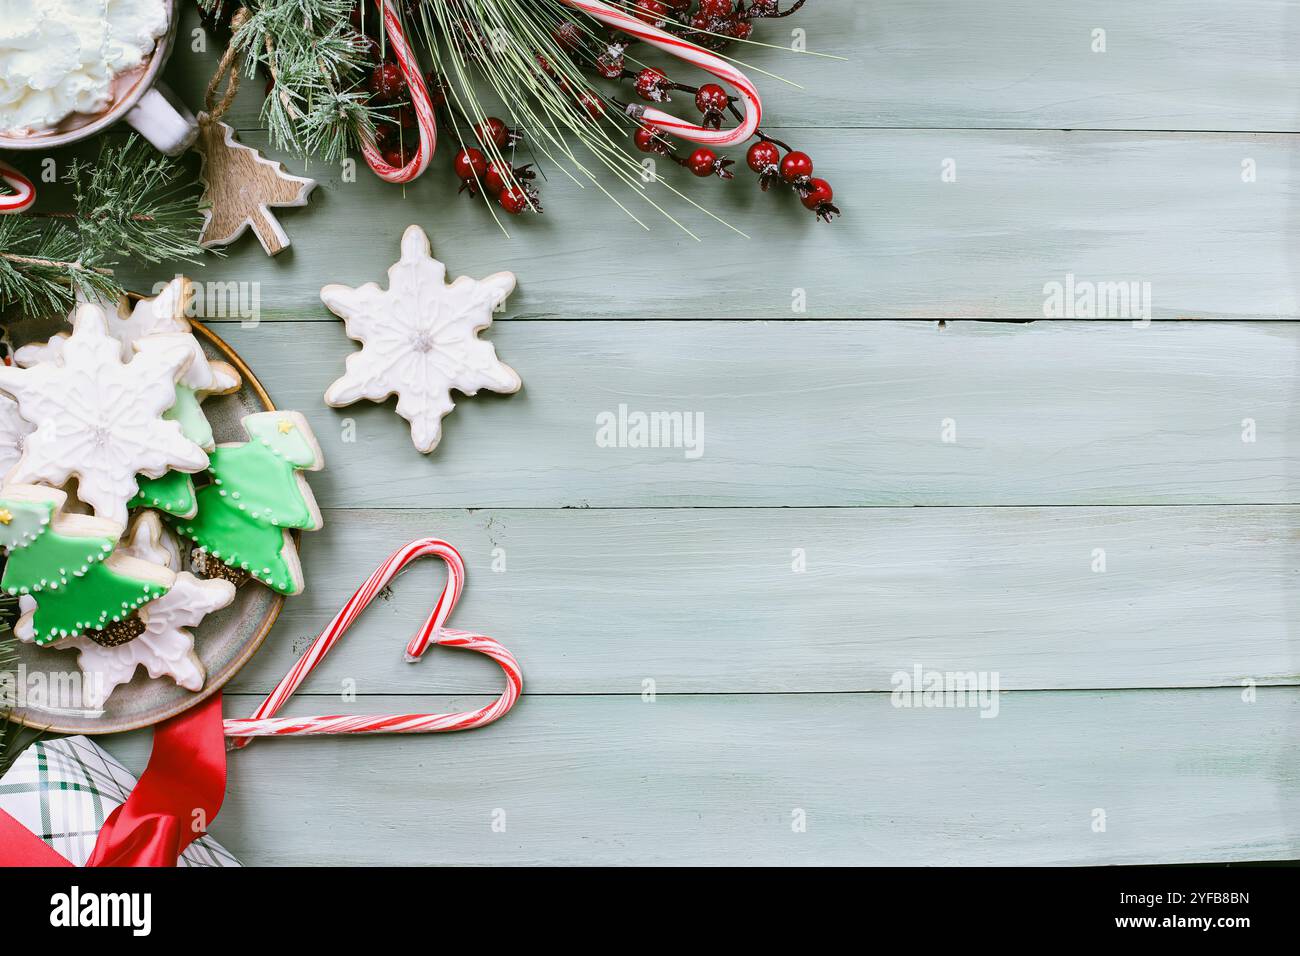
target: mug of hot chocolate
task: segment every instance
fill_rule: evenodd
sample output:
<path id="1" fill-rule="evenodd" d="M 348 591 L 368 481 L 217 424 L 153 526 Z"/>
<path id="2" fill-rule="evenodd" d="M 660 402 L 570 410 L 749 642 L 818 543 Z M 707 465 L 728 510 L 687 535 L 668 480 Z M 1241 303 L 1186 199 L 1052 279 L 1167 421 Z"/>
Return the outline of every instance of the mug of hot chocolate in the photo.
<path id="1" fill-rule="evenodd" d="M 0 0 L 0 149 L 49 149 L 90 136 L 123 119 L 163 152 L 174 156 L 191 146 L 198 130 L 193 116 L 157 81 L 174 39 L 176 16 L 175 0 Z"/>

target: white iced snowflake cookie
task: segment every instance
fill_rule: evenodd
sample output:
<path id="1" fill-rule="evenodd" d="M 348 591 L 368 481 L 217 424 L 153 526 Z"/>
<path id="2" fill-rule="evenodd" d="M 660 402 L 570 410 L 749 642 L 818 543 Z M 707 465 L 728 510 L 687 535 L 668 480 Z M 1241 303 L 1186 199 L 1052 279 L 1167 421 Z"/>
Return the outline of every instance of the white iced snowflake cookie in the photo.
<path id="1" fill-rule="evenodd" d="M 62 486 L 73 476 L 78 480 L 78 497 L 92 507 L 96 515 L 126 525 L 128 501 L 137 493 L 137 473 L 156 478 L 171 469 L 192 474 L 208 466 L 205 450 L 183 434 L 180 424 L 162 417 L 176 402 L 176 383 L 192 361 L 192 352 L 179 336 L 167 346 L 140 352 L 127 363 L 122 362 L 119 343 L 107 334 L 107 317 L 102 306 L 83 304 L 76 310 L 73 332 L 62 345 L 62 364 L 44 363 L 28 368 L 0 366 L 0 389 L 17 401 L 21 416 L 37 427 L 24 441 L 21 457 L 8 476 L 8 481 Z"/>
<path id="2" fill-rule="evenodd" d="M 120 344 L 122 362 L 129 362 L 138 350 L 169 347 L 181 342 L 191 351 L 191 361 L 176 385 L 176 402 L 164 417 L 180 422 L 187 437 L 208 451 L 214 446 L 213 434 L 199 405 L 207 396 L 234 393 L 242 384 L 239 372 L 226 362 L 209 360 L 185 313 L 194 291 L 192 282 L 184 276 L 177 276 L 154 297 L 141 299 L 133 305 L 125 296 L 119 301 L 115 312 L 106 305 L 107 333 Z M 14 363 L 24 368 L 46 363 L 60 364 L 70 334 L 58 333 L 45 342 L 25 345 L 14 352 Z M 154 340 L 158 336 L 173 336 Z"/>
<path id="3" fill-rule="evenodd" d="M 497 358 L 493 345 L 476 337 L 492 323 L 492 312 L 515 287 L 515 275 L 502 271 L 479 281 L 463 276 L 447 285 L 445 264 L 432 257 L 428 236 L 414 224 L 403 233 L 400 260 L 388 269 L 389 289 L 370 283 L 354 288 L 332 283 L 321 290 L 322 301 L 344 321 L 347 336 L 362 343 L 362 349 L 347 356 L 345 374 L 326 389 L 325 402 L 339 408 L 363 399 L 380 402 L 395 393 L 398 397 L 397 412 L 410 422 L 413 442 L 422 453 L 432 452 L 441 438 L 441 419 L 455 407 L 450 395 L 452 388 L 470 397 L 483 388 L 502 393 L 518 392 L 522 382 L 516 372 Z"/>
<path id="4" fill-rule="evenodd" d="M 201 691 L 207 675 L 194 649 L 194 638 L 188 628 L 198 625 L 206 616 L 229 605 L 235 597 L 235 585 L 223 580 L 202 580 L 187 572 L 178 572 L 170 590 L 138 611 L 144 629 L 140 634 L 116 646 L 105 646 L 83 635 L 54 642 L 53 648 L 78 651 L 78 666 L 84 674 L 82 703 L 90 709 L 101 709 L 115 688 L 130 681 L 139 667 L 144 666 L 151 679 L 169 677 L 186 690 Z M 128 543 L 118 548 L 116 553 L 178 570 L 179 552 L 174 537 L 163 528 L 156 513 L 146 511 L 135 519 L 126 538 Z M 21 640 L 32 641 L 31 614 L 37 602 L 28 595 L 19 598 L 21 616 L 14 632 Z"/>

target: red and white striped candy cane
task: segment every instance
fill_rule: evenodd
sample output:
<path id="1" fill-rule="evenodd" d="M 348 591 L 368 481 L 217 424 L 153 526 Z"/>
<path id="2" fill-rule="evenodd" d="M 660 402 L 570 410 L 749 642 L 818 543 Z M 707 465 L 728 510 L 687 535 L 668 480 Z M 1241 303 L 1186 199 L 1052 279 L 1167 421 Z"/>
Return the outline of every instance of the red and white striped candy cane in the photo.
<path id="1" fill-rule="evenodd" d="M 398 167 L 388 164 L 372 138 L 363 138 L 361 145 L 363 155 L 371 169 L 381 178 L 389 182 L 403 183 L 412 181 L 425 171 L 435 151 L 437 138 L 436 121 L 431 100 L 417 60 L 406 41 L 399 16 L 392 0 L 375 0 L 381 13 L 383 27 L 408 87 L 417 121 L 419 140 L 415 155 L 405 166 Z"/>
<path id="2" fill-rule="evenodd" d="M 31 206 L 35 200 L 35 191 L 33 183 L 21 173 L 4 162 L 0 161 L 0 178 L 16 191 L 13 195 L 0 196 L 0 214 L 20 212 Z"/>
<path id="3" fill-rule="evenodd" d="M 636 113 L 643 121 L 689 141 L 712 146 L 730 146 L 745 142 L 753 135 L 761 120 L 762 106 L 756 87 L 738 68 L 713 53 L 641 20 L 600 0 L 562 0 L 566 5 L 581 11 L 597 20 L 667 52 L 683 61 L 700 67 L 733 87 L 738 93 L 744 106 L 742 123 L 734 129 L 711 129 L 684 120 L 653 107 L 636 106 Z"/>
<path id="4" fill-rule="evenodd" d="M 493 638 L 443 627 L 464 588 L 465 566 L 460 554 L 449 543 L 432 537 L 413 541 L 394 552 L 354 594 L 250 719 L 225 719 L 223 732 L 234 739 L 232 749 L 244 748 L 254 736 L 449 732 L 477 728 L 493 722 L 511 710 L 522 691 L 522 673 L 514 656 Z M 497 700 L 475 711 L 444 714 L 346 715 L 310 717 L 275 717 L 276 713 L 372 600 L 406 565 L 424 556 L 440 556 L 448 566 L 448 582 L 429 617 L 406 646 L 406 660 L 417 661 L 431 643 L 477 651 L 496 661 L 506 675 L 506 688 Z"/>

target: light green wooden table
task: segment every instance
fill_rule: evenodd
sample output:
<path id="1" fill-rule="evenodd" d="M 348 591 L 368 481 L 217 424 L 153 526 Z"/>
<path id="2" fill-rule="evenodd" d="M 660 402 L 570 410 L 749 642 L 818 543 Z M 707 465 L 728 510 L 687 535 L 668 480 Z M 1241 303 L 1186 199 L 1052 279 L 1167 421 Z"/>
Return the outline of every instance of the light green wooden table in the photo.
<path id="1" fill-rule="evenodd" d="M 750 59 L 807 87 L 764 83 L 774 132 L 811 151 L 847 213 L 834 227 L 817 224 L 787 195 L 761 195 L 751 182 L 684 184 L 754 238 L 745 241 L 696 215 L 701 244 L 655 218 L 644 233 L 604 200 L 551 175 L 547 214 L 502 237 L 441 166 L 406 190 L 320 166 L 312 206 L 283 215 L 294 247 L 272 261 L 249 239 L 195 277 L 261 283 L 261 324 L 212 323 L 253 364 L 281 406 L 303 410 L 321 439 L 329 467 L 312 480 L 328 525 L 303 544 L 308 593 L 292 600 L 263 651 L 229 688 L 228 713 L 247 714 L 368 571 L 400 541 L 435 532 L 463 548 L 471 578 L 455 622 L 500 637 L 524 663 L 528 695 L 506 720 L 484 731 L 432 738 L 268 741 L 232 757 L 230 792 L 214 832 L 247 863 L 1092 863 L 1286 859 L 1300 855 L 1300 451 L 1297 435 L 1300 225 L 1300 2 L 817 0 L 789 24 L 847 63 L 762 50 Z M 514 270 L 521 286 L 490 336 L 526 382 L 521 395 L 463 400 L 433 457 L 417 455 L 392 408 L 327 409 L 320 398 L 352 345 L 317 298 L 321 284 L 382 279 L 405 225 L 421 223 L 454 274 Z M 441 572 L 420 566 L 372 610 L 307 684 L 298 713 L 459 708 L 488 699 L 500 682 L 493 665 L 445 650 L 407 667 L 400 652 Z M 1152 321 L 1043 321 L 1046 283 L 1149 282 Z M 974 708 L 895 708 L 893 674 L 922 670 L 996 672 L 1001 690 L 994 720 Z M 703 451 L 599 447 L 597 418 L 620 409 L 703 414 Z M 213 58 L 180 51 L 170 69 L 172 83 L 195 105 Z M 138 769 L 149 741 L 137 734 L 107 744 Z M 251 97 L 234 114 L 245 139 L 262 143 Z"/>

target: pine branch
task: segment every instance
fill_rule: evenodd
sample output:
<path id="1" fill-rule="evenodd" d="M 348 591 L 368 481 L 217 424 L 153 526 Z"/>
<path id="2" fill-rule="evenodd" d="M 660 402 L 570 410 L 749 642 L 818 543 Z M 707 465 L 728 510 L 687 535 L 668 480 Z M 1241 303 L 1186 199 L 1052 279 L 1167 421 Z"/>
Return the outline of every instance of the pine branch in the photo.
<path id="1" fill-rule="evenodd" d="M 176 161 L 162 157 L 133 136 L 123 146 L 103 146 L 95 161 L 74 160 L 61 179 L 72 187 L 74 211 L 13 214 L 0 217 L 0 314 L 14 307 L 27 316 L 69 311 L 78 297 L 114 299 L 124 293 L 111 268 L 125 260 L 198 262 L 203 250 L 195 241 L 202 223 L 196 183 L 181 175 L 184 169 Z"/>
<path id="2" fill-rule="evenodd" d="M 372 66 L 368 45 L 348 21 L 354 0 L 246 0 L 243 6 L 247 16 L 231 37 L 231 43 L 244 53 L 244 69 L 251 78 L 261 69 L 271 78 L 270 90 L 262 106 L 262 118 L 274 146 L 336 162 L 358 145 L 362 136 L 371 133 L 382 114 L 369 104 L 363 81 Z M 200 0 L 208 14 L 220 15 L 225 0 Z"/>
<path id="3" fill-rule="evenodd" d="M 153 262 L 178 260 L 195 264 L 204 250 L 195 241 L 202 224 L 193 182 L 179 178 L 182 168 L 176 161 L 160 155 L 133 135 L 122 148 L 102 148 L 94 164 L 74 160 L 61 178 L 73 187 L 83 262 L 109 263 L 132 259 Z"/>

